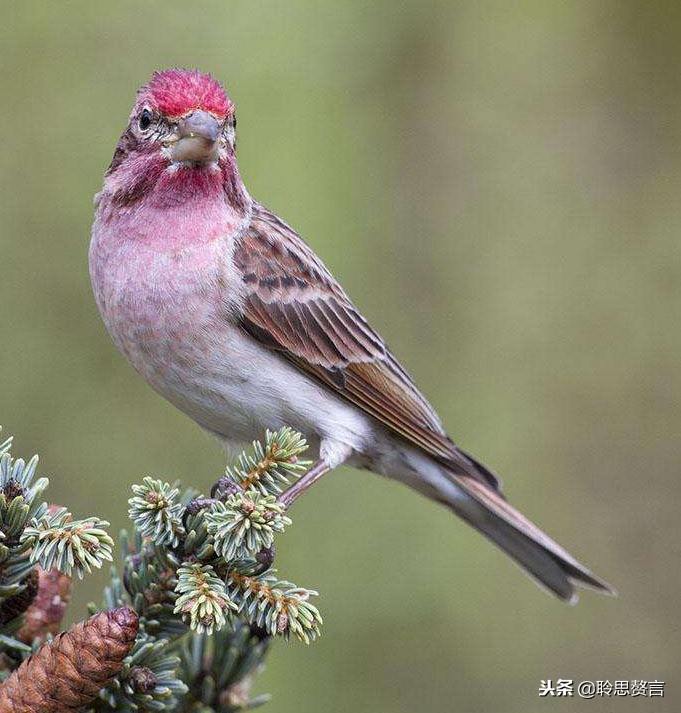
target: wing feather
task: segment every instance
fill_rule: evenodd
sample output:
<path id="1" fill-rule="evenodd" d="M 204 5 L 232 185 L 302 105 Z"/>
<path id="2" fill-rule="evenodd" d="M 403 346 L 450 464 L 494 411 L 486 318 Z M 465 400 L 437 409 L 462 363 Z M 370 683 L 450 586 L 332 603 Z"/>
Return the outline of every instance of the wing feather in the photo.
<path id="1" fill-rule="evenodd" d="M 297 366 L 404 438 L 457 472 L 474 478 L 488 487 L 497 489 L 498 481 L 492 473 L 459 450 L 447 436 L 437 415 L 404 369 L 389 351 L 381 337 L 372 329 L 315 254 L 292 229 L 263 207 L 256 205 L 250 225 L 239 240 L 234 253 L 235 265 L 242 275 L 246 294 L 243 305 L 242 324 L 249 334 L 270 348 L 276 349 Z"/>

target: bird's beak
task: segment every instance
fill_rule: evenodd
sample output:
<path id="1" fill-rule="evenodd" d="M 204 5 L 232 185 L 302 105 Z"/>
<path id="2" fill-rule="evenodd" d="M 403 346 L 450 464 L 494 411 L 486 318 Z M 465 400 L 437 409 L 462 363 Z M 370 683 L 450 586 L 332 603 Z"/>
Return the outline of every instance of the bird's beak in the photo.
<path id="1" fill-rule="evenodd" d="M 169 156 L 174 163 L 184 162 L 205 163 L 210 163 L 218 160 L 220 139 L 222 126 L 218 119 L 210 113 L 197 109 L 179 122 L 177 133 L 178 139 L 170 146 Z"/>

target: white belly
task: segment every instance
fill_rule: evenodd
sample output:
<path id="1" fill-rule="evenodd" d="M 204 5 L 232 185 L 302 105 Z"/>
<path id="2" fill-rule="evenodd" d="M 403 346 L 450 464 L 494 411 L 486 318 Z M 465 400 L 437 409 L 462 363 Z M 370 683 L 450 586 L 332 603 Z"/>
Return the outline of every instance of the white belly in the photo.
<path id="1" fill-rule="evenodd" d="M 262 435 L 265 429 L 276 429 L 288 424 L 308 437 L 313 447 L 318 448 L 320 440 L 340 441 L 360 452 L 364 450 L 373 429 L 371 419 L 324 388 L 289 364 L 279 355 L 259 345 L 237 326 L 228 325 L 210 353 L 203 355 L 203 362 L 187 372 L 184 368 L 152 384 L 158 391 L 205 428 L 238 447 Z"/>

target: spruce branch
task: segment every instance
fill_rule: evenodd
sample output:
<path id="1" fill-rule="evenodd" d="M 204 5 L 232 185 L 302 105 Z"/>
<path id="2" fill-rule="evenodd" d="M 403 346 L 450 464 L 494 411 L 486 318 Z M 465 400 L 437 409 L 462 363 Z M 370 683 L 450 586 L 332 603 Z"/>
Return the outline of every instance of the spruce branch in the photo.
<path id="1" fill-rule="evenodd" d="M 250 699 L 250 688 L 253 677 L 262 668 L 262 661 L 269 647 L 271 639 L 254 634 L 250 627 L 242 621 L 234 620 L 231 624 L 210 636 L 191 633 L 183 642 L 180 652 L 181 662 L 179 672 L 180 678 L 189 683 L 189 690 L 183 702 L 183 710 L 227 713 L 254 708 L 267 702 L 270 696 L 263 695 Z"/>
<path id="2" fill-rule="evenodd" d="M 13 438 L 8 438 L 0 446 L 0 607 L 5 600 L 21 595 L 25 588 L 25 581 L 30 574 L 33 566 L 29 554 L 30 545 L 21 542 L 22 535 L 31 518 L 42 516 L 47 510 L 47 505 L 40 497 L 48 485 L 47 478 L 40 478 L 33 484 L 33 480 L 38 462 L 38 457 L 34 456 L 27 462 L 22 459 L 13 459 L 9 451 Z"/>
<path id="3" fill-rule="evenodd" d="M 57 632 L 70 596 L 70 578 L 57 572 L 46 572 L 39 566 L 38 561 L 48 562 L 50 547 L 56 547 L 60 559 L 64 558 L 64 569 L 68 569 L 69 558 L 73 557 L 73 567 L 87 569 L 95 562 L 110 557 L 111 541 L 105 533 L 97 531 L 101 522 L 95 518 L 61 527 L 62 541 L 52 545 L 48 541 L 57 531 L 47 532 L 53 524 L 57 529 L 66 523 L 58 519 L 63 509 L 51 509 L 42 497 L 49 481 L 45 478 L 35 478 L 39 458 L 35 455 L 27 461 L 21 458 L 13 459 L 10 449 L 13 440 L 9 438 L 0 443 L 0 663 L 3 669 L 0 673 L 0 680 L 5 680 L 46 636 Z M 76 529 L 79 524 L 93 531 L 80 537 Z"/>
<path id="4" fill-rule="evenodd" d="M 237 603 L 239 614 L 244 615 L 251 624 L 262 628 L 271 636 L 279 634 L 288 639 L 291 634 L 307 645 L 319 636 L 322 618 L 317 608 L 309 601 L 310 597 L 318 595 L 316 591 L 298 587 L 292 583 L 277 578 L 274 569 L 264 574 L 254 577 L 234 571 L 230 572 L 227 582 L 227 592 L 231 599 Z"/>
<path id="5" fill-rule="evenodd" d="M 252 441 L 253 454 L 242 453 L 239 457 L 236 465 L 227 467 L 226 476 L 245 489 L 253 487 L 263 494 L 278 494 L 295 479 L 301 476 L 309 467 L 312 462 L 300 459 L 297 457 L 307 449 L 307 443 L 301 434 L 288 427 L 274 431 L 266 430 L 264 445 L 261 441 Z"/>
<path id="6" fill-rule="evenodd" d="M 180 657 L 170 651 L 168 639 L 151 637 L 144 632 L 140 632 L 132 649 L 123 662 L 118 676 L 99 692 L 100 700 L 89 710 L 96 711 L 103 710 L 148 711 L 174 710 L 188 689 L 186 685 L 178 675 Z"/>
<path id="7" fill-rule="evenodd" d="M 139 615 L 147 632 L 165 638 L 171 638 L 186 633 L 186 625 L 173 613 L 177 596 L 174 590 L 177 583 L 177 560 L 164 548 L 157 548 L 136 532 L 132 538 L 123 530 L 120 538 L 124 554 L 123 569 L 123 580 L 120 579 L 117 568 L 112 568 L 112 581 L 105 591 L 105 603 L 107 608 L 124 605 L 129 602 Z"/>
<path id="8" fill-rule="evenodd" d="M 0 443 L 0 682 L 0 713 L 22 713 L 26 711 L 77 710 L 81 713 L 176 710 L 197 713 L 230 713 L 263 704 L 268 697 L 250 697 L 250 680 L 259 670 L 273 636 L 294 637 L 308 644 L 320 634 L 321 616 L 309 599 L 317 593 L 277 578 L 271 567 L 275 551 L 275 537 L 292 523 L 276 493 L 306 470 L 308 463 L 298 458 L 306 446 L 303 437 L 287 428 L 267 434 L 213 485 L 210 498 L 190 489 L 181 496 L 177 487 L 149 477 L 134 487 L 128 510 L 135 526 L 131 534 L 121 533 L 122 568 L 113 567 L 103 598 L 105 609 L 39 649 L 40 642 L 58 630 L 70 597 L 71 572 L 80 576 L 110 559 L 113 543 L 106 530 L 107 522 L 93 517 L 74 521 L 65 508 L 49 508 L 40 496 L 48 483 L 44 478 L 33 481 L 37 460 L 13 460 L 9 452 L 10 439 Z M 89 623 L 102 622 L 114 612 L 130 612 L 140 630 L 103 679 L 103 669 L 94 672 L 94 661 L 103 665 L 100 635 Z"/>
<path id="9" fill-rule="evenodd" d="M 10 622 L 24 614 L 32 605 L 38 593 L 39 585 L 39 573 L 33 568 L 20 586 L 19 592 L 13 596 L 5 599 L 0 603 L 0 627 L 3 627 Z"/>
<path id="10" fill-rule="evenodd" d="M 131 486 L 135 496 L 129 499 L 129 516 L 140 533 L 144 536 L 148 537 L 158 546 L 167 545 L 171 547 L 177 546 L 180 536 L 184 534 L 182 519 L 185 508 L 178 500 L 179 490 L 167 483 L 150 477 L 144 477 L 143 484 Z"/>
<path id="11" fill-rule="evenodd" d="M 14 437 L 10 436 L 0 443 L 0 457 L 1 457 L 10 451 L 13 442 L 13 438 Z M 0 431 L 3 429 L 0 425 Z"/>
<path id="12" fill-rule="evenodd" d="M 25 580 L 29 576 L 33 566 L 30 560 L 29 546 L 22 544 L 13 544 L 8 546 L 0 541 L 0 602 L 20 594 L 23 589 Z"/>
<path id="13" fill-rule="evenodd" d="M 215 560 L 214 540 L 209 533 L 205 516 L 207 508 L 203 507 L 196 510 L 189 505 L 186 512 L 185 521 L 186 535 L 180 547 L 177 548 L 178 554 L 186 560 L 195 559 L 204 562 L 211 562 Z M 203 503 L 204 498 L 198 498 L 191 502 Z"/>
<path id="14" fill-rule="evenodd" d="M 234 610 L 238 608 L 228 595 L 224 581 L 218 578 L 212 566 L 207 564 L 194 563 L 180 567 L 177 572 L 178 581 L 175 590 L 178 596 L 175 606 L 174 612 L 181 614 L 184 621 L 188 623 L 191 629 L 199 634 L 206 633 L 210 636 L 214 629 L 219 630 L 227 623 L 225 611 Z"/>
<path id="15" fill-rule="evenodd" d="M 3 447 L 8 443 L 12 444 L 9 438 L 0 449 L 0 487 L 4 492 L 11 483 L 20 489 L 20 493 L 24 495 L 26 501 L 31 502 L 47 487 L 49 481 L 45 478 L 40 478 L 32 487 L 31 484 L 37 468 L 39 459 L 36 454 L 27 462 L 20 458 L 13 459 L 8 449 Z"/>
<path id="16" fill-rule="evenodd" d="M 44 644 L 14 672 L 0 687 L 0 713 L 61 713 L 65 711 L 76 711 L 93 700 L 104 685 L 120 671 L 124 659 L 133 645 L 138 629 L 138 617 L 129 607 L 98 614 L 86 621 L 78 623 L 52 641 Z"/>
<path id="17" fill-rule="evenodd" d="M 30 525 L 26 527 L 21 537 L 21 543 L 32 548 L 30 556 L 31 563 L 37 563 L 47 570 L 56 569 L 70 576 L 74 571 L 81 580 L 86 572 L 90 573 L 93 567 L 100 568 L 104 561 L 112 561 L 113 541 L 104 528 L 108 526 L 108 522 L 92 516 L 81 520 L 73 520 L 71 514 L 63 507 L 52 513 L 47 513 L 39 518 L 34 518 Z"/>
<path id="18" fill-rule="evenodd" d="M 259 491 L 252 489 L 246 492 L 240 492 L 229 495 L 224 502 L 215 501 L 204 514 L 208 532 L 213 537 L 215 552 L 225 560 L 244 559 L 255 556 L 261 549 L 272 547 L 275 534 L 283 532 L 286 526 L 291 525 L 291 519 L 285 515 L 285 508 L 277 500 L 275 495 L 264 495 Z"/>

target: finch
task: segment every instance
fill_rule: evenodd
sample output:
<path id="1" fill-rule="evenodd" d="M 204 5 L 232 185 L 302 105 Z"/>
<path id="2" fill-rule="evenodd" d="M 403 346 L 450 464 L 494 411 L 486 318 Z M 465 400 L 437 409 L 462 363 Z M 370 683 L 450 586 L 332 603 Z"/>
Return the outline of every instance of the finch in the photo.
<path id="1" fill-rule="evenodd" d="M 280 496 L 286 506 L 325 473 L 345 463 L 398 480 L 452 510 L 508 554 L 537 581 L 561 599 L 574 603 L 577 585 L 612 594 L 612 589 L 506 502 L 494 473 L 452 442 L 434 410 L 378 334 L 363 317 L 315 253 L 292 228 L 250 196 L 241 179 L 235 156 L 235 108 L 218 81 L 196 70 L 170 69 L 156 73 L 138 92 L 129 119 L 95 200 L 96 211 L 89 254 L 92 287 L 102 318 L 117 347 L 155 390 L 230 448 L 237 448 L 265 430 L 290 426 L 306 435 L 317 458 L 310 471 Z"/>

